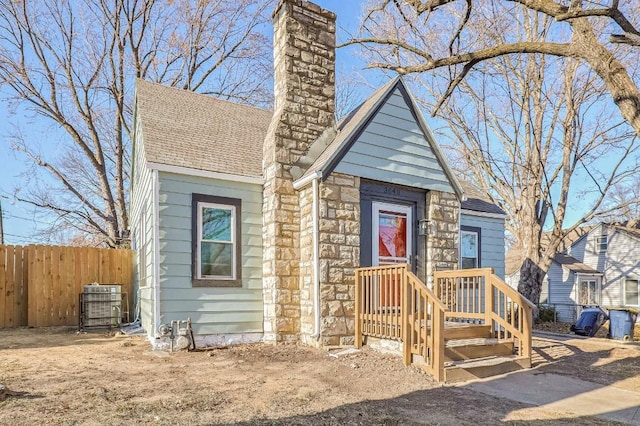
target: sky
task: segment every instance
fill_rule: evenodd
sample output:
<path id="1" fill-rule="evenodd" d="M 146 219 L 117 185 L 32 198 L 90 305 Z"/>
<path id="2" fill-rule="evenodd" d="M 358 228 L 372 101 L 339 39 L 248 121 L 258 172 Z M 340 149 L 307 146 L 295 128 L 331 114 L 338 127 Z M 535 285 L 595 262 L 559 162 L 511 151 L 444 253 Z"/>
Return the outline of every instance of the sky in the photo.
<path id="1" fill-rule="evenodd" d="M 15 188 L 22 188 L 30 170 L 28 162 L 12 150 L 10 136 L 17 127 L 29 140 L 40 141 L 52 134 L 50 124 L 39 126 L 31 113 L 27 111 L 10 111 L 6 101 L 8 92 L 6 88 L 0 87 L 0 204 L 2 208 L 5 244 L 25 245 L 31 243 L 44 243 L 48 240 L 42 236 L 38 236 L 38 232 L 49 227 L 52 223 L 46 217 L 34 211 L 33 207 L 26 204 L 15 201 L 13 195 Z M 355 31 L 358 25 L 361 7 L 365 2 L 349 0 L 317 0 L 314 2 L 326 9 L 333 11 L 337 14 L 337 31 L 338 43 L 345 39 L 345 31 Z M 338 74 L 346 74 L 356 71 L 361 71 L 364 66 L 353 53 L 354 48 L 346 48 L 337 50 L 337 62 L 336 66 Z M 374 87 L 380 84 L 382 76 L 377 71 L 362 71 L 372 78 L 370 84 Z M 363 96 L 367 94 L 365 89 Z"/>
<path id="2" fill-rule="evenodd" d="M 0 86 L 0 202 L 2 206 L 5 244 L 22 244 L 47 242 L 45 238 L 38 235 L 38 231 L 49 227 L 51 222 L 45 217 L 36 213 L 33 208 L 28 205 L 14 201 L 12 195 L 15 188 L 25 188 L 24 183 L 30 169 L 24 158 L 15 154 L 11 149 L 10 135 L 14 128 L 9 122 L 17 126 L 27 138 L 37 143 L 46 140 L 46 146 L 55 146 L 55 141 L 51 139 L 55 133 L 50 124 L 38 125 L 39 120 L 35 119 L 32 114 L 20 110 L 10 116 L 6 102 L 7 91 Z M 370 89 L 364 88 L 360 94 L 363 99 L 373 89 L 383 84 L 389 79 L 378 70 L 366 70 L 364 62 L 356 54 L 356 46 L 337 49 L 336 62 L 337 79 L 357 72 L 366 79 Z M 345 41 L 349 34 L 356 34 L 363 6 L 368 1 L 344 0 L 315 0 L 321 7 L 334 11 L 337 15 L 337 43 Z M 432 128 L 442 125 L 425 113 L 425 118 Z"/>

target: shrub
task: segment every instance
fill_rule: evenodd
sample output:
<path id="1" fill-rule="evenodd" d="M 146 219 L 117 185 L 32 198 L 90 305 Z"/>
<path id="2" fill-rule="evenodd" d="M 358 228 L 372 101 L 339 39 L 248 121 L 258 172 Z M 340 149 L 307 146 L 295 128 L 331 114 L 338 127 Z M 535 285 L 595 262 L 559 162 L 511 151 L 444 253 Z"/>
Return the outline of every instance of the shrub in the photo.
<path id="1" fill-rule="evenodd" d="M 556 317 L 556 312 L 555 307 L 551 306 L 539 306 L 538 309 L 538 320 L 541 322 L 554 322 Z"/>

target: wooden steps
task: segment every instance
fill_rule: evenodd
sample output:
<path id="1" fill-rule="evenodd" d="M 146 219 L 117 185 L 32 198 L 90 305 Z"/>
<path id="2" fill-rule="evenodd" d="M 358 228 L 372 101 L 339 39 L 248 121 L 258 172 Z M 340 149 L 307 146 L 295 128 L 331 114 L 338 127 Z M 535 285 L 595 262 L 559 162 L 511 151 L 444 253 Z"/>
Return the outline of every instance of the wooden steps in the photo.
<path id="1" fill-rule="evenodd" d="M 445 346 L 445 362 L 466 360 L 484 358 L 492 356 L 509 356 L 514 354 L 514 347 L 513 342 L 506 342 L 488 338 L 476 338 L 472 339 L 459 339 L 446 341 Z"/>
<path id="2" fill-rule="evenodd" d="M 454 324 L 448 323 L 444 331 L 445 343 L 445 365 L 444 374 L 446 382 L 456 382 L 488 377 L 530 367 L 530 359 L 518 357 L 514 352 L 514 342 L 501 340 L 491 337 L 491 326 L 470 324 Z"/>
<path id="3" fill-rule="evenodd" d="M 495 356 L 483 358 L 445 363 L 445 367 L 444 372 L 445 382 L 450 383 L 489 377 L 506 373 L 520 370 L 524 368 L 530 368 L 530 361 L 528 358 L 512 355 L 510 356 Z"/>
<path id="4" fill-rule="evenodd" d="M 479 338 L 487 338 L 491 337 L 491 328 L 487 325 L 481 325 L 448 322 L 445 322 L 444 339 L 447 341 L 458 339 Z"/>

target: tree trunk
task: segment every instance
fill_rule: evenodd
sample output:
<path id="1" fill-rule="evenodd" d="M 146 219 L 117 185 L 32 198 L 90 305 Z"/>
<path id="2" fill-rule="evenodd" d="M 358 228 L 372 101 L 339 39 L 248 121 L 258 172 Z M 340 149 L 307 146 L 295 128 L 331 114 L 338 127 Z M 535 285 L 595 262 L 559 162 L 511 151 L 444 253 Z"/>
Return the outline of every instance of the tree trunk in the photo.
<path id="1" fill-rule="evenodd" d="M 547 272 L 540 267 L 530 258 L 526 258 L 523 263 L 520 270 L 520 278 L 518 286 L 518 291 L 530 301 L 537 305 L 539 302 L 543 280 Z"/>

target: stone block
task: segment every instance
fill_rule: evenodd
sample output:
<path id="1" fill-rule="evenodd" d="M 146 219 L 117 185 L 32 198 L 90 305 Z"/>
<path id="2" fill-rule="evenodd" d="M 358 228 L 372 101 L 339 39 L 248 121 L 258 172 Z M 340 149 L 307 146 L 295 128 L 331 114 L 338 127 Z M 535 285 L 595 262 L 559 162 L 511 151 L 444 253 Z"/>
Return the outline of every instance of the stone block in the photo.
<path id="1" fill-rule="evenodd" d="M 342 283 L 344 278 L 343 271 L 341 268 L 330 268 L 329 271 L 329 280 L 327 280 L 331 283 Z M 336 291 L 338 291 L 337 287 L 339 286 L 336 286 Z"/>
<path id="2" fill-rule="evenodd" d="M 320 192 L 320 196 L 322 199 L 331 200 L 339 200 L 340 198 L 340 188 L 331 185 L 323 184 L 321 186 Z"/>
<path id="3" fill-rule="evenodd" d="M 323 283 L 320 287 L 320 293 L 321 299 L 322 301 L 335 300 L 335 294 L 336 296 L 335 287 L 336 286 L 332 285 Z"/>
<path id="4" fill-rule="evenodd" d="M 344 336 L 340 337 L 340 345 L 343 346 L 353 346 L 355 343 L 355 338 L 352 334 L 351 336 Z"/>
<path id="5" fill-rule="evenodd" d="M 342 187 L 340 191 L 341 200 L 344 202 L 351 203 L 355 204 L 360 202 L 360 195 L 359 190 L 358 188 L 348 187 Z"/>
<path id="6" fill-rule="evenodd" d="M 321 319 L 322 327 L 322 336 L 339 336 L 346 335 L 348 332 L 345 319 L 341 317 L 325 317 Z"/>
<path id="7" fill-rule="evenodd" d="M 328 309 L 328 315 L 335 317 L 342 316 L 344 315 L 344 311 L 343 309 L 342 302 L 338 301 L 330 301 L 327 303 Z"/>

